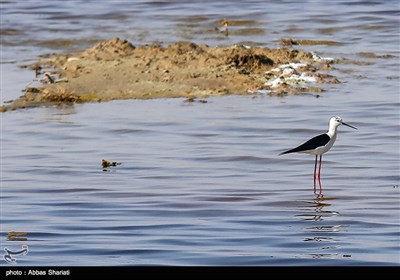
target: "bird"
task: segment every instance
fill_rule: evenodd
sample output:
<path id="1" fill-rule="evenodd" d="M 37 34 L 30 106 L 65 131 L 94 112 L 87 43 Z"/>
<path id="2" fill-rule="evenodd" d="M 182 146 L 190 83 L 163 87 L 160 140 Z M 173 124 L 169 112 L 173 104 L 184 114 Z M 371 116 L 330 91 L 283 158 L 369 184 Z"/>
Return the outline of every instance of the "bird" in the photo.
<path id="1" fill-rule="evenodd" d="M 225 36 L 228 36 L 229 33 L 228 28 L 229 22 L 225 17 L 224 19 L 219 21 L 219 24 L 223 26 L 221 27 L 216 27 L 215 29 L 219 31 L 220 32 L 225 34 Z"/>
<path id="2" fill-rule="evenodd" d="M 316 183 L 317 175 L 316 173 L 318 157 L 319 155 L 319 163 L 318 178 L 320 190 L 322 190 L 321 181 L 320 182 L 321 175 L 322 155 L 327 152 L 331 149 L 336 139 L 337 135 L 337 130 L 338 126 L 342 124 L 349 127 L 357 130 L 357 128 L 344 122 L 341 117 L 337 116 L 332 116 L 329 121 L 329 128 L 327 132 L 316 136 L 312 138 L 304 143 L 292 149 L 283 152 L 278 155 L 282 155 L 292 153 L 303 153 L 315 155 L 314 176 L 314 191 L 316 191 Z"/>

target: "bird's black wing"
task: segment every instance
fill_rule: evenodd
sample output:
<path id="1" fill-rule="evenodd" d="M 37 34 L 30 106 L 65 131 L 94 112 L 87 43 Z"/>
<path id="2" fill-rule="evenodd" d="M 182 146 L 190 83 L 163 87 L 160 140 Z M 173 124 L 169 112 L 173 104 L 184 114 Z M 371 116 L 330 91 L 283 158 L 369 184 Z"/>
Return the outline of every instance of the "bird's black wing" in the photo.
<path id="1" fill-rule="evenodd" d="M 313 150 L 317 148 L 325 145 L 330 141 L 330 137 L 325 133 L 314 137 L 301 145 L 295 148 L 281 153 L 280 155 L 297 152 L 307 151 L 309 150 Z"/>

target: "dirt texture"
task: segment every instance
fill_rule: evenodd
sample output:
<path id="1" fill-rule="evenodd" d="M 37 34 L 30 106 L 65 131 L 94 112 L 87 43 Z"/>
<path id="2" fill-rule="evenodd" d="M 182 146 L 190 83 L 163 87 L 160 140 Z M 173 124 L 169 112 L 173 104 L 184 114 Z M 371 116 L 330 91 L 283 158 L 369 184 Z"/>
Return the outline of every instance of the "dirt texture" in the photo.
<path id="1" fill-rule="evenodd" d="M 81 52 L 60 54 L 54 54 L 43 56 L 30 68 L 35 71 L 37 78 L 24 89 L 24 93 L 21 97 L 2 106 L 1 111 L 13 110 L 19 108 L 33 107 L 51 104 L 70 103 L 96 102 L 120 99 L 142 99 L 183 97 L 189 99 L 228 94 L 252 94 L 265 89 L 271 94 L 294 94 L 306 92 L 308 87 L 315 93 L 315 85 L 305 84 L 299 87 L 290 83 L 268 84 L 267 80 L 272 78 L 270 70 L 285 64 L 294 63 L 306 63 L 309 75 L 318 75 L 317 84 L 332 81 L 339 82 L 333 76 L 326 75 L 330 81 L 325 81 L 319 71 L 330 71 L 330 61 L 316 60 L 313 53 L 283 47 L 274 49 L 239 45 L 212 47 L 202 44 L 197 44 L 190 42 L 179 42 L 166 46 L 159 44 L 136 46 L 125 40 L 114 38 L 100 43 Z"/>

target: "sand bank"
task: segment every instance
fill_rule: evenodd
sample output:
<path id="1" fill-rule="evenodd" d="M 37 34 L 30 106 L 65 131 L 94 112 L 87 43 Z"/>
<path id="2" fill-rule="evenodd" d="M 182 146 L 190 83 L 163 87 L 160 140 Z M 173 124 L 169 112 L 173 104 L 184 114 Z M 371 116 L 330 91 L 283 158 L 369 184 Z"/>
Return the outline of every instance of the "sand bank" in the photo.
<path id="1" fill-rule="evenodd" d="M 328 74 L 333 59 L 319 57 L 313 53 L 284 47 L 275 49 L 237 45 L 212 47 L 190 42 L 179 42 L 166 46 L 159 44 L 136 46 L 125 40 L 114 38 L 97 44 L 81 52 L 47 55 L 40 58 L 31 68 L 37 75 L 36 81 L 25 88 L 24 93 L 21 97 L 8 103 L 1 108 L 2 111 L 53 104 L 95 102 L 124 99 L 177 98 L 203 98 L 209 96 L 229 94 L 254 94 L 262 91 L 272 95 L 298 94 L 305 92 L 322 92 L 324 83 L 339 83 L 336 78 Z"/>

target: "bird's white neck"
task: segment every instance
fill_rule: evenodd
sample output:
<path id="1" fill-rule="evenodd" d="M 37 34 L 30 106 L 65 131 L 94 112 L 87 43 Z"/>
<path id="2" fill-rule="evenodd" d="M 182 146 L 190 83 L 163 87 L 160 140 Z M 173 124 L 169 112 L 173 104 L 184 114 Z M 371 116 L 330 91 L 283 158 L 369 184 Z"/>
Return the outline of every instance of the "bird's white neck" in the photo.
<path id="1" fill-rule="evenodd" d="M 329 129 L 327 133 L 330 138 L 332 138 L 336 137 L 337 126 L 333 126 L 329 127 Z"/>

